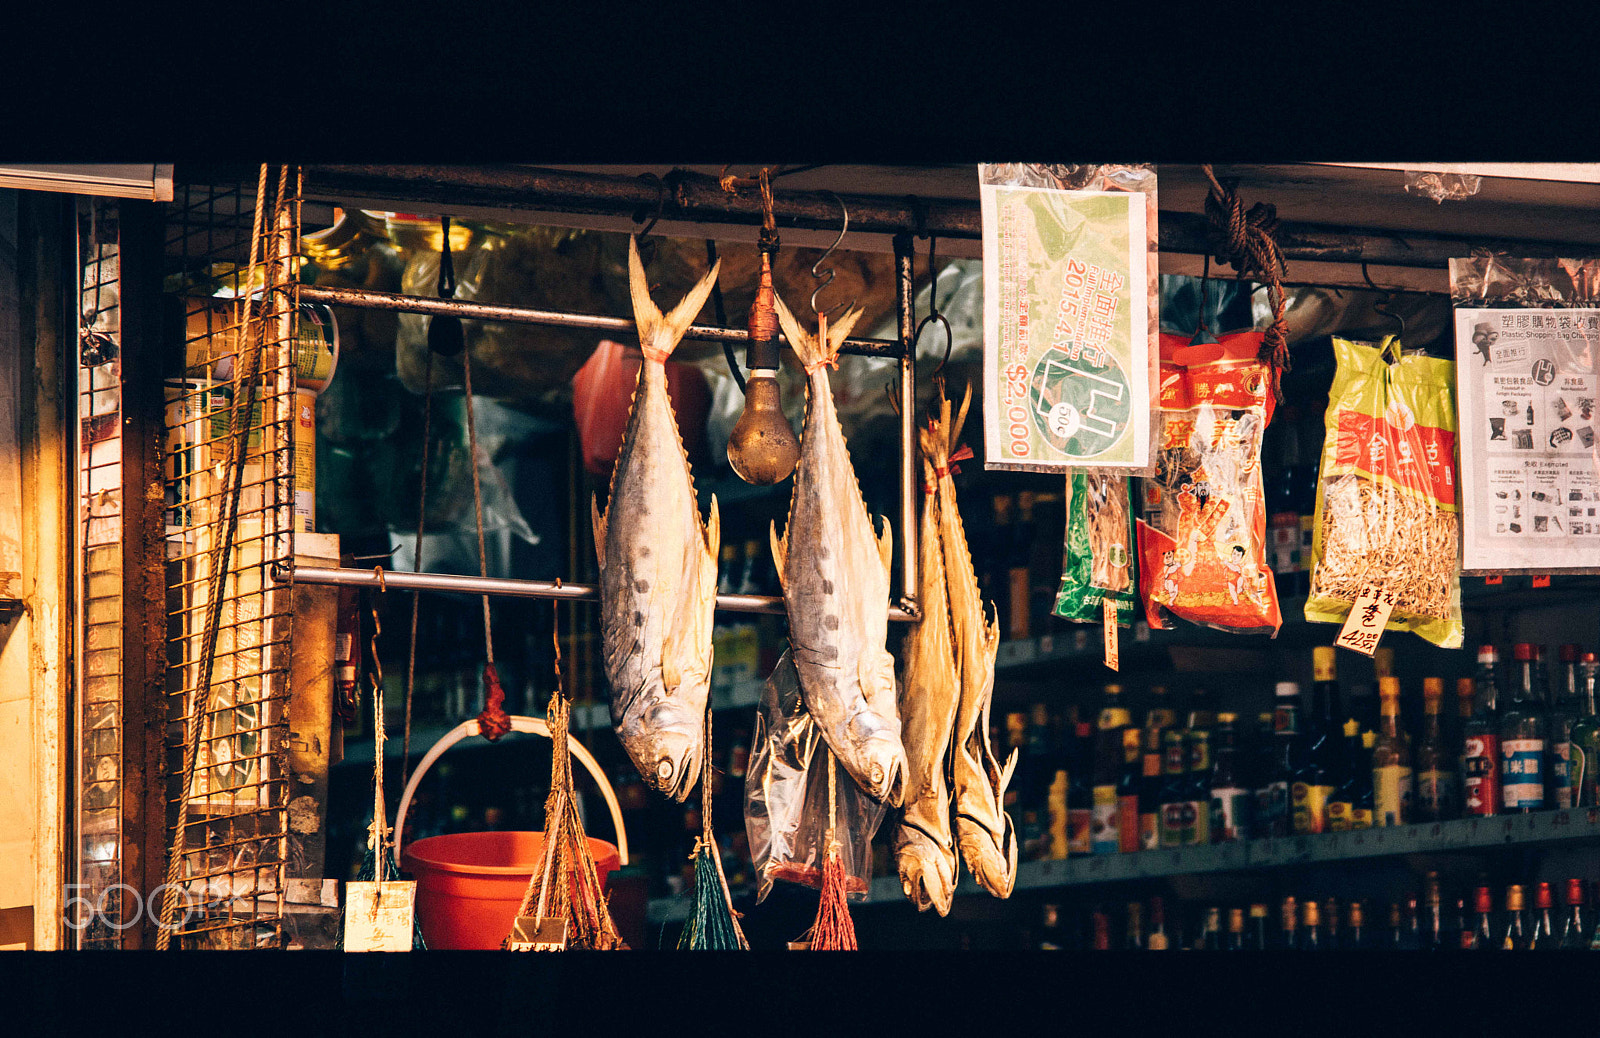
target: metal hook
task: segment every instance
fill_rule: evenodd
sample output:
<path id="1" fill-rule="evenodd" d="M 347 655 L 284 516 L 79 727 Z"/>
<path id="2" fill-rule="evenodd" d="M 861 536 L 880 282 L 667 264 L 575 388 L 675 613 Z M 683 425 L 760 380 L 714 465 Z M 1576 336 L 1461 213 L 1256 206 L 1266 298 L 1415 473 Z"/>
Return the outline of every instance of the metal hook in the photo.
<path id="1" fill-rule="evenodd" d="M 1361 262 L 1361 270 L 1363 278 L 1369 288 L 1383 296 L 1373 307 L 1374 311 L 1397 322 L 1399 329 L 1396 338 L 1403 340 L 1405 335 L 1405 320 L 1393 307 L 1394 293 L 1379 287 L 1371 280 L 1366 260 Z"/>
<path id="2" fill-rule="evenodd" d="M 930 236 L 929 258 L 928 262 L 931 277 L 929 302 L 930 312 L 918 325 L 914 334 L 912 350 L 914 354 L 922 333 L 928 324 L 937 321 L 943 325 L 947 340 L 943 357 L 930 376 L 936 381 L 941 381 L 953 347 L 953 328 L 937 306 L 937 282 L 940 272 L 936 260 L 936 236 Z"/>
<path id="3" fill-rule="evenodd" d="M 663 179 L 654 173 L 644 173 L 638 178 L 653 181 L 657 192 L 655 211 L 646 224 L 643 207 L 636 211 L 632 217 L 634 224 L 645 224 L 638 234 L 641 247 L 663 212 L 665 193 L 665 183 Z"/>
<path id="4" fill-rule="evenodd" d="M 450 216 L 441 216 L 442 237 L 438 291 L 438 296 L 443 299 L 453 298 L 456 287 L 453 266 L 452 250 L 450 244 Z"/>
<path id="5" fill-rule="evenodd" d="M 835 271 L 831 266 L 824 272 L 819 270 L 822 264 L 837 248 L 847 232 L 849 224 L 849 213 L 843 201 L 836 193 L 827 192 L 839 206 L 843 215 L 842 227 L 837 238 L 813 265 L 810 272 L 813 278 L 822 282 L 811 294 L 810 305 L 813 312 L 819 318 L 825 315 L 831 316 L 835 311 L 854 304 L 855 300 L 851 300 L 850 304 L 836 304 L 825 311 L 818 311 L 817 306 L 817 296 L 831 284 L 835 277 Z"/>

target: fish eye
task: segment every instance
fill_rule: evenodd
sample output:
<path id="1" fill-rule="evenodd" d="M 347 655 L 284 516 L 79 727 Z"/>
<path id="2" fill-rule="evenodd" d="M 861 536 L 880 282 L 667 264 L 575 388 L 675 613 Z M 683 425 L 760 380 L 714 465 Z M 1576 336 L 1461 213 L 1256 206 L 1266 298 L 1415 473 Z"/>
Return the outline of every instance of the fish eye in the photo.
<path id="1" fill-rule="evenodd" d="M 663 757 L 658 763 L 656 773 L 659 780 L 664 781 L 670 780 L 673 774 L 674 766 L 670 758 Z"/>
<path id="2" fill-rule="evenodd" d="M 885 776 L 882 765 L 875 763 L 871 765 L 869 776 L 871 784 L 875 786 L 882 784 Z"/>

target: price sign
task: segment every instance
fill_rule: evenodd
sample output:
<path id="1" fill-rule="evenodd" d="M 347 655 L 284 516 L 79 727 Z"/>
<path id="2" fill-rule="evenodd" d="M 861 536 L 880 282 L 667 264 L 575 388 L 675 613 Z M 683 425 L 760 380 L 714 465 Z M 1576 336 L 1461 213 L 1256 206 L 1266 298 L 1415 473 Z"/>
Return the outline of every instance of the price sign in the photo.
<path id="1" fill-rule="evenodd" d="M 1334 644 L 1372 656 L 1394 606 L 1393 596 L 1379 586 L 1369 586 L 1355 602 Z"/>
<path id="2" fill-rule="evenodd" d="M 1108 595 L 1102 598 L 1105 654 L 1105 666 L 1114 671 L 1119 670 L 1117 605 Z"/>
<path id="3" fill-rule="evenodd" d="M 567 945 L 567 919 L 563 917 L 520 916 L 516 920 L 507 943 L 507 951 L 564 951 Z"/>
<path id="4" fill-rule="evenodd" d="M 346 884 L 345 935 L 344 946 L 346 951 L 410 951 L 412 947 L 415 892 L 415 882 L 394 880 L 381 883 L 369 881 L 353 881 Z"/>

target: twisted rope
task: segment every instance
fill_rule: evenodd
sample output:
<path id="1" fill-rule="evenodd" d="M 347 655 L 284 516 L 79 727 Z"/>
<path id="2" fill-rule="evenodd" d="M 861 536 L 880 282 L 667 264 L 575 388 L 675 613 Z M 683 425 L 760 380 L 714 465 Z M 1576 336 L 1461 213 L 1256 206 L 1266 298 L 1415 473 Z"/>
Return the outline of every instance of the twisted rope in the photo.
<path id="1" fill-rule="evenodd" d="M 1211 186 L 1204 203 L 1211 253 L 1217 261 L 1232 266 L 1239 278 L 1250 277 L 1266 284 L 1274 321 L 1264 336 L 1258 357 L 1267 367 L 1276 400 L 1282 401 L 1281 373 L 1290 369 L 1291 360 L 1287 340 L 1287 326 L 1284 316 L 1286 299 L 1281 282 L 1286 266 L 1276 235 L 1278 222 L 1275 205 L 1258 202 L 1247 211 L 1237 193 L 1237 180 L 1231 179 L 1227 185 L 1220 183 L 1209 163 L 1201 167 Z"/>

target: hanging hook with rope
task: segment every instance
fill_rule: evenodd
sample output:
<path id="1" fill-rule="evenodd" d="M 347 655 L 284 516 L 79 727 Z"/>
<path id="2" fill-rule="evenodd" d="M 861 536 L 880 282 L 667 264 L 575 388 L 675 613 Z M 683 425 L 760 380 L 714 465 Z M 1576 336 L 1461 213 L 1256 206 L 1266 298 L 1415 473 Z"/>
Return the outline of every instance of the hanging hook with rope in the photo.
<path id="1" fill-rule="evenodd" d="M 937 290 L 940 271 L 936 259 L 936 236 L 929 236 L 929 246 L 928 261 L 930 276 L 929 313 L 917 326 L 913 341 L 913 354 L 925 328 L 929 325 L 936 322 L 942 325 L 946 338 L 945 350 L 941 360 L 934 370 L 931 377 L 935 386 L 942 394 L 945 382 L 945 372 L 953 346 L 953 330 L 951 324 L 938 307 Z"/>
<path id="2" fill-rule="evenodd" d="M 1289 369 L 1291 361 L 1287 340 L 1288 328 L 1284 316 L 1286 300 L 1281 278 L 1286 271 L 1286 264 L 1276 237 L 1278 222 L 1275 205 L 1259 202 L 1246 211 L 1237 193 L 1238 180 L 1231 177 L 1226 185 L 1217 178 L 1210 163 L 1200 166 L 1210 186 L 1205 202 L 1210 250 L 1219 263 L 1226 263 L 1234 268 L 1239 278 L 1251 277 L 1265 283 L 1274 319 L 1264 336 L 1258 356 L 1269 368 L 1275 399 L 1282 401 L 1281 374 Z"/>

